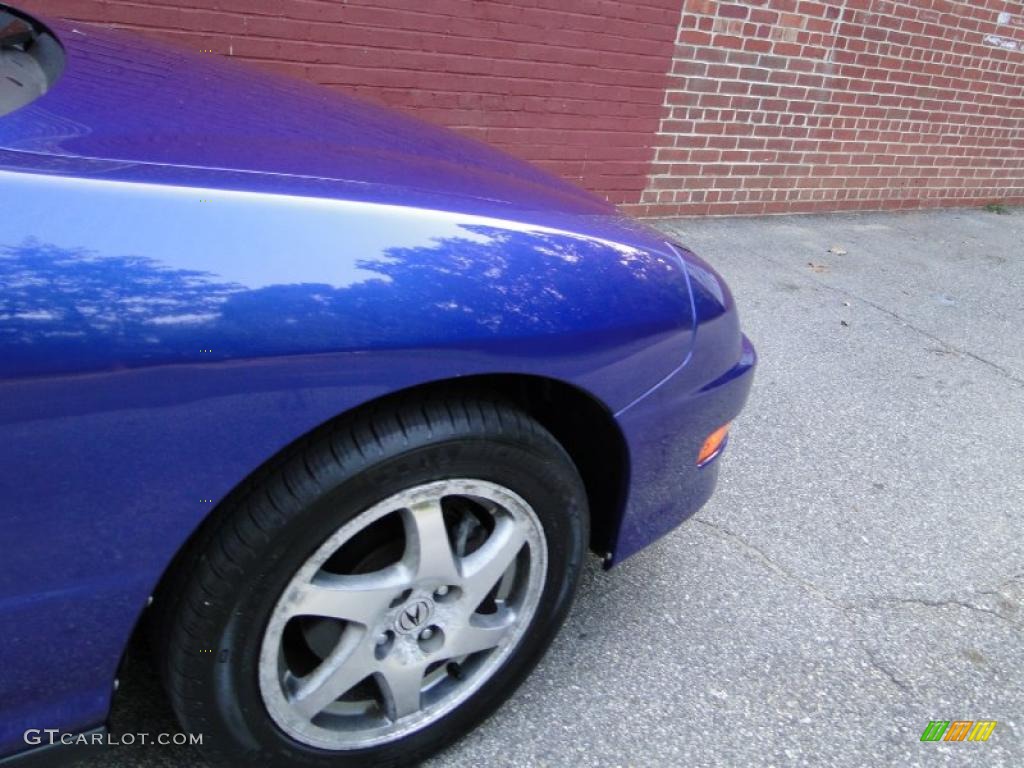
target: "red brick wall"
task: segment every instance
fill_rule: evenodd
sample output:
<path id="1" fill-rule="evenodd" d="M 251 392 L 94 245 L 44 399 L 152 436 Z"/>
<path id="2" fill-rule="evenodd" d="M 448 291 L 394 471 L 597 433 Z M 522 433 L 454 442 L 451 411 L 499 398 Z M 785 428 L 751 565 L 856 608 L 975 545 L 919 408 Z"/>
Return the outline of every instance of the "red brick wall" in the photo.
<path id="1" fill-rule="evenodd" d="M 1024 201 L 1024 1 L 990 0 L 309 0 L 13 0 L 38 13 L 109 23 L 247 60 L 399 107 L 507 150 L 578 182 L 638 215 L 733 214 L 905 208 Z"/>
<path id="2" fill-rule="evenodd" d="M 1024 203 L 1024 3 L 1001 0 L 908 0 L 753 0 L 739 1 L 685 0 L 652 174 L 641 205 L 629 207 L 638 215 L 741 214 L 975 205 L 995 200 Z"/>
<path id="3" fill-rule="evenodd" d="M 281 0 L 9 0 L 29 11 L 79 20 L 103 22 L 174 41 L 195 49 L 208 49 L 383 102 L 480 139 L 580 183 L 616 202 L 636 202 L 645 186 L 662 109 L 663 93 L 679 17 L 679 0 Z"/>

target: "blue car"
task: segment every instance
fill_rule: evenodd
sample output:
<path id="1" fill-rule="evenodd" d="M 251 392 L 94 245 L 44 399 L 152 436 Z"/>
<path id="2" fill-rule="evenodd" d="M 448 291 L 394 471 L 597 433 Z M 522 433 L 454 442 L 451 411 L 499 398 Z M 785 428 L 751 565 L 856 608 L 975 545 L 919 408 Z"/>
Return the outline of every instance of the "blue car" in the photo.
<path id="1" fill-rule="evenodd" d="M 404 116 L 318 88 L 92 26 L 36 19 L 0 6 L 0 755 L 28 758 L 104 731 L 124 650 L 135 633 L 148 631 L 156 664 L 184 733 L 200 734 L 206 756 L 229 765 L 333 767 L 412 764 L 466 733 L 500 705 L 538 662 L 569 609 L 588 550 L 611 566 L 653 542 L 702 506 L 713 491 L 729 425 L 747 398 L 755 362 L 728 289 L 708 263 L 584 191 L 487 147 Z"/>

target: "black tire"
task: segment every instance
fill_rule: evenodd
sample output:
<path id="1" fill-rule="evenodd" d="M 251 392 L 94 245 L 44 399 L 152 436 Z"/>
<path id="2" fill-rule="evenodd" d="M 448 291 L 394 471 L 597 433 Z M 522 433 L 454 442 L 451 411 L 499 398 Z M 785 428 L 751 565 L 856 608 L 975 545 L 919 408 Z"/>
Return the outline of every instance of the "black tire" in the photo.
<path id="1" fill-rule="evenodd" d="M 549 432 L 512 404 L 487 397 L 404 399 L 353 416 L 298 444 L 231 502 L 216 510 L 155 597 L 153 623 L 158 664 L 175 713 L 186 732 L 203 735 L 203 754 L 214 763 L 243 766 L 389 766 L 414 765 L 467 733 L 496 710 L 534 668 L 558 630 L 572 602 L 588 540 L 588 513 L 584 486 L 570 457 Z M 362 749 L 326 750 L 296 741 L 275 724 L 261 698 L 257 669 L 264 628 L 283 590 L 302 563 L 336 530 L 381 500 L 409 487 L 453 477 L 477 478 L 509 488 L 529 503 L 541 524 L 547 547 L 546 577 L 537 608 L 524 635 L 492 677 L 467 700 L 435 722 L 389 743 Z"/>

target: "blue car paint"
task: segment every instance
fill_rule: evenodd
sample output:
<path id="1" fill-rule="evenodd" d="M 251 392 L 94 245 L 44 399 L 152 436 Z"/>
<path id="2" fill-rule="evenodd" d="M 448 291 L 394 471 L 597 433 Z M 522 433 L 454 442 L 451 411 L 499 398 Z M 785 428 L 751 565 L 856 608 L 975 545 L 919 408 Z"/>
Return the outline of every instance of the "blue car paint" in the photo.
<path id="1" fill-rule="evenodd" d="M 615 415 L 629 450 L 630 489 L 613 552 L 615 562 L 640 549 L 696 511 L 713 490 L 718 461 L 697 469 L 695 456 L 706 433 L 738 414 L 749 388 L 755 356 L 739 331 L 732 297 L 710 267 L 587 194 L 491 149 L 361 102 L 90 27 L 53 23 L 68 53 L 65 73 L 48 95 L 0 120 L 0 454 L 0 629 L 0 755 L 19 751 L 25 728 L 85 729 L 105 720 L 118 661 L 145 601 L 174 554 L 220 499 L 256 467 L 294 439 L 351 408 L 407 387 L 474 374 L 518 374 L 562 380 L 593 396 Z"/>

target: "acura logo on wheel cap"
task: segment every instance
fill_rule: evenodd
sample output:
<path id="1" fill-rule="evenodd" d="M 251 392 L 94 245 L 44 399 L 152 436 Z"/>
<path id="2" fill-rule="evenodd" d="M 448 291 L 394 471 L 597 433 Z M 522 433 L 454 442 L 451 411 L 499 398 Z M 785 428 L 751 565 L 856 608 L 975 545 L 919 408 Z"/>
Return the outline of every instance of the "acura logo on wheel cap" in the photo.
<path id="1" fill-rule="evenodd" d="M 433 609 L 432 603 L 428 600 L 424 599 L 420 599 L 406 605 L 398 617 L 396 624 L 396 628 L 399 632 L 406 633 L 413 631 L 424 625 L 430 619 Z"/>

